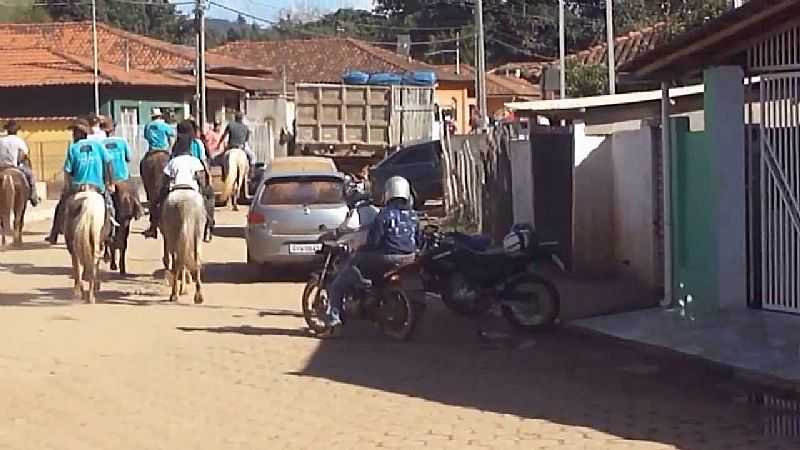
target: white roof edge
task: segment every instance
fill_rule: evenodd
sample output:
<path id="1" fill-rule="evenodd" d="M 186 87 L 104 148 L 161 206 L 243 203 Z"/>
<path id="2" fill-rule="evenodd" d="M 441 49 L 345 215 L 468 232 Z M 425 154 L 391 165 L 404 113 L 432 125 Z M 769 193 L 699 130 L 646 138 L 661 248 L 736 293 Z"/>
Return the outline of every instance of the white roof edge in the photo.
<path id="1" fill-rule="evenodd" d="M 661 90 L 653 90 L 620 94 L 550 100 L 544 100 L 521 102 L 509 102 L 504 106 L 516 111 L 550 111 L 583 109 L 597 107 L 621 105 L 660 100 L 662 95 Z M 682 87 L 671 88 L 669 92 L 671 98 L 695 95 L 704 93 L 704 84 L 698 84 Z M 756 76 L 751 78 L 753 83 L 760 83 L 760 76 Z M 743 83 L 747 85 L 751 82 L 746 78 Z"/>

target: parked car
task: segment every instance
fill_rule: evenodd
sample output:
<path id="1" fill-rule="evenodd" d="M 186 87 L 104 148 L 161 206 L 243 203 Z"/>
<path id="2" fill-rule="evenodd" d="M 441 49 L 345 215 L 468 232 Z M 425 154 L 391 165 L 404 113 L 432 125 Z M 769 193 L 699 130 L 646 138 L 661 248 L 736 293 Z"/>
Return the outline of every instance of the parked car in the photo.
<path id="1" fill-rule="evenodd" d="M 437 140 L 404 145 L 375 166 L 370 172 L 370 180 L 373 194 L 375 199 L 379 200 L 383 199 L 383 188 L 386 181 L 393 176 L 401 176 L 407 179 L 412 187 L 413 201 L 418 208 L 422 208 L 426 201 L 443 198 L 443 176 L 442 151 L 441 142 Z"/>
<path id="2" fill-rule="evenodd" d="M 331 170 L 330 165 L 321 166 L 310 161 L 295 161 L 307 157 L 277 158 L 265 171 L 250 208 L 247 220 L 246 234 L 248 263 L 260 265 L 280 264 L 285 265 L 311 263 L 319 259 L 317 252 L 321 247 L 318 241 L 322 228 L 333 229 L 344 222 L 349 210 L 345 199 L 344 174 Z"/>

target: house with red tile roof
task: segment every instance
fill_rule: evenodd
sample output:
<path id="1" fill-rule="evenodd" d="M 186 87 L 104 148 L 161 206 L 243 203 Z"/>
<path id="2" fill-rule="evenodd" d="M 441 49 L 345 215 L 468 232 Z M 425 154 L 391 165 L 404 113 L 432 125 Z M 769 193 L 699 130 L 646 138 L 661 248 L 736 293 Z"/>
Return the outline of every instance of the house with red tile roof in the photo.
<path id="1" fill-rule="evenodd" d="M 35 167 L 41 178 L 47 180 L 59 173 L 65 144 L 70 139 L 66 127 L 72 118 L 94 112 L 94 74 L 91 24 L 87 22 L 64 22 L 40 24 L 0 24 L 0 99 L 0 122 L 12 117 L 22 122 L 24 135 L 33 149 Z M 133 131 L 148 121 L 151 109 L 157 107 L 179 119 L 191 115 L 196 89 L 193 75 L 194 49 L 126 32 L 104 24 L 98 24 L 98 42 L 99 54 L 98 79 L 101 113 L 127 125 Z M 223 109 L 239 110 L 244 94 L 242 89 L 217 80 L 210 80 L 208 84 L 209 113 Z M 208 71 L 213 72 L 267 76 L 272 72 L 267 68 L 222 56 L 209 56 Z"/>
<path id="2" fill-rule="evenodd" d="M 441 70 L 437 66 L 421 62 L 357 39 L 336 37 L 330 38 L 300 39 L 258 42 L 248 41 L 232 42 L 211 50 L 211 54 L 218 57 L 238 58 L 251 63 L 271 67 L 276 71 L 284 71 L 288 84 L 301 83 L 341 83 L 343 75 L 348 71 L 355 70 L 369 73 L 384 72 L 401 73 L 415 71 L 434 71 L 438 78 L 435 94 L 439 105 L 448 105 L 454 114 L 459 131 L 468 131 L 470 105 L 474 103 L 474 81 L 468 76 L 457 74 L 453 71 Z"/>
<path id="3" fill-rule="evenodd" d="M 614 55 L 617 69 L 625 65 L 639 56 L 669 41 L 675 30 L 669 22 L 659 22 L 650 26 L 618 36 L 614 39 Z M 539 85 L 543 69 L 548 66 L 558 66 L 558 60 L 539 60 L 534 61 L 506 63 L 492 69 L 491 73 L 522 78 Z M 605 65 L 608 58 L 608 44 L 604 42 L 566 56 L 567 64 L 572 63 L 591 65 Z"/>

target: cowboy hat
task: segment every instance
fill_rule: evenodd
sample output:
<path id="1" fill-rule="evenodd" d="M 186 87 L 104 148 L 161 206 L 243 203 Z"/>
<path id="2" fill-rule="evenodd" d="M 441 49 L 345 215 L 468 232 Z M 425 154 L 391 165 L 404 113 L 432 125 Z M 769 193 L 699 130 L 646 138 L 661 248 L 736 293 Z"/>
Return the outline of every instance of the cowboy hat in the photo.
<path id="1" fill-rule="evenodd" d="M 163 115 L 161 109 L 157 107 L 151 109 L 151 117 L 159 117 Z"/>

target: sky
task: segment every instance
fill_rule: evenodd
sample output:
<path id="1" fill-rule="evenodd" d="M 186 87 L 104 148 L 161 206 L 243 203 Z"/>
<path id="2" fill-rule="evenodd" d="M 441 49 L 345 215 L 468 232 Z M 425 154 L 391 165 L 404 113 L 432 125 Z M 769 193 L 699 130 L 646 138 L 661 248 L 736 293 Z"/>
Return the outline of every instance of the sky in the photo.
<path id="1" fill-rule="evenodd" d="M 344 7 L 351 7 L 365 9 L 369 8 L 372 2 L 371 0 L 215 0 L 219 3 L 234 9 L 267 19 L 275 19 L 281 9 L 286 9 L 294 7 L 302 7 L 307 4 L 309 8 L 318 8 L 324 10 L 334 10 Z M 236 19 L 236 14 L 224 10 L 218 7 L 212 5 L 208 15 L 212 17 L 228 19 L 232 20 Z M 185 11 L 191 10 L 191 5 L 187 9 L 182 9 Z"/>

